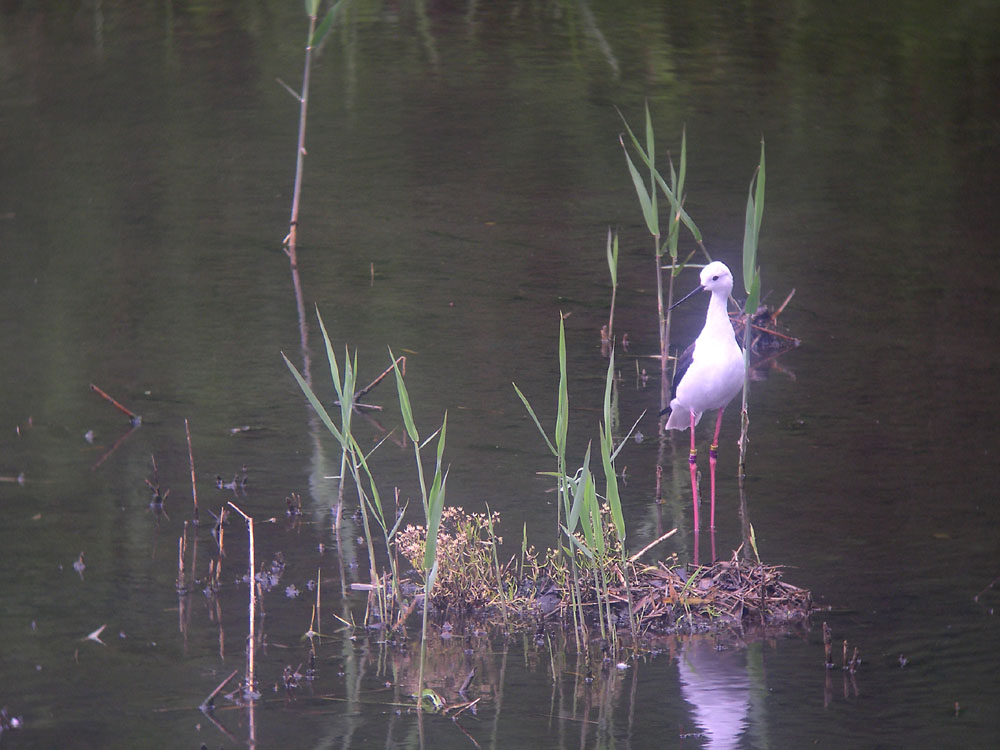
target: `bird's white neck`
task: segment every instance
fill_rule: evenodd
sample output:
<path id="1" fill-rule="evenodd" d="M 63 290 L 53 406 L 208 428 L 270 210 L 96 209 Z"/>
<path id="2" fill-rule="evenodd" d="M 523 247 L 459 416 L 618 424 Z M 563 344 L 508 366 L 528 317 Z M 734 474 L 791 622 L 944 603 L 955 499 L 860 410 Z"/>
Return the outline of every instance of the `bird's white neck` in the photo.
<path id="1" fill-rule="evenodd" d="M 727 304 L 728 294 L 721 290 L 714 290 L 711 296 L 707 313 L 705 329 L 712 329 L 716 333 L 728 331 L 732 334 L 732 329 L 727 310 Z"/>

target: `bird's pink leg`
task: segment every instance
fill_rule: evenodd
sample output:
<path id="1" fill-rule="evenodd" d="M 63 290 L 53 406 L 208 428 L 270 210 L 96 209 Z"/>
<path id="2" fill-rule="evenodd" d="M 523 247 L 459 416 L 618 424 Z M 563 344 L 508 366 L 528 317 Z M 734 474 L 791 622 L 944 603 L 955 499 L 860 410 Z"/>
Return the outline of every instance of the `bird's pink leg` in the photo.
<path id="1" fill-rule="evenodd" d="M 710 529 L 714 531 L 715 527 L 714 519 L 715 515 L 716 470 L 718 451 L 718 444 L 724 407 L 718 410 L 714 438 L 709 450 L 710 464 Z"/>
<path id="2" fill-rule="evenodd" d="M 695 417 L 692 411 L 690 418 L 691 448 L 690 447 L 689 462 L 692 483 L 693 505 L 693 518 L 695 533 L 697 534 L 699 527 L 698 489 L 697 478 L 697 454 L 695 432 Z"/>

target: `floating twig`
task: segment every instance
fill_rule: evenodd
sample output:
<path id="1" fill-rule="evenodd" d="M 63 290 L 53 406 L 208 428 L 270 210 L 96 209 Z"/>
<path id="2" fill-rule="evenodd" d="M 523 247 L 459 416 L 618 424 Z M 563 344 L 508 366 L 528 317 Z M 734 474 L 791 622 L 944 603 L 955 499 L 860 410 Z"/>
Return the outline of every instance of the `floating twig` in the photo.
<path id="1" fill-rule="evenodd" d="M 640 550 L 628 558 L 628 562 L 633 563 L 649 550 L 661 542 L 677 533 L 677 528 L 675 528 L 670 531 L 662 535 L 658 538 L 644 547 Z"/>
<path id="2" fill-rule="evenodd" d="M 393 372 L 395 367 L 399 367 L 401 374 L 405 376 L 406 359 L 405 355 L 401 355 L 381 374 L 367 386 L 358 391 L 354 395 L 355 403 L 366 395 L 386 377 Z"/>
<path id="3" fill-rule="evenodd" d="M 129 417 L 130 421 L 133 426 L 138 426 L 142 420 L 141 416 L 132 411 L 123 405 L 95 384 L 91 383 L 90 386 L 91 389 Z"/>
<path id="4" fill-rule="evenodd" d="M 233 678 L 238 674 L 238 670 L 234 670 L 222 681 L 216 687 L 206 698 L 200 705 L 199 709 L 204 712 L 210 712 L 214 707 L 214 699 Z"/>

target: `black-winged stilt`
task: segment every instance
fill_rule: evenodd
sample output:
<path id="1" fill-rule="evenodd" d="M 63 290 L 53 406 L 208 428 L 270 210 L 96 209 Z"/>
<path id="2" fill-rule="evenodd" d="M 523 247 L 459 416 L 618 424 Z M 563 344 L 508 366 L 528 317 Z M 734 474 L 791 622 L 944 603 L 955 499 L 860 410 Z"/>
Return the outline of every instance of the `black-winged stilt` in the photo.
<path id="1" fill-rule="evenodd" d="M 727 300 L 733 288 L 733 275 L 723 262 L 713 261 L 703 268 L 700 275 L 700 286 L 672 305 L 671 310 L 700 291 L 707 291 L 711 293 L 705 324 L 693 346 L 680 359 L 674 380 L 675 387 L 666 429 L 691 429 L 691 446 L 689 460 L 692 482 L 694 527 L 697 533 L 699 526 L 695 428 L 705 411 L 717 410 L 714 438 L 709 450 L 710 462 L 710 528 L 714 530 L 715 491 L 719 433 L 724 409 L 740 390 L 744 380 L 744 363 L 742 350 L 738 344 L 727 311 Z"/>

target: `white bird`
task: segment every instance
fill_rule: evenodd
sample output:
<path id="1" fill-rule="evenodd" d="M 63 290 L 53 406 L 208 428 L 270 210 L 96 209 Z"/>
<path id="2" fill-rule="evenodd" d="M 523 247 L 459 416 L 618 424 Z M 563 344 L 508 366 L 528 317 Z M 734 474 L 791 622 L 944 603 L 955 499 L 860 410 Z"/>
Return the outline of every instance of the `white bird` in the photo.
<path id="1" fill-rule="evenodd" d="M 703 268 L 700 275 L 700 286 L 673 305 L 672 309 L 700 291 L 712 292 L 705 323 L 691 350 L 690 361 L 685 362 L 686 357 L 682 356 L 675 377 L 675 395 L 670 404 L 670 415 L 665 429 L 691 429 L 691 446 L 689 460 L 691 473 L 694 509 L 694 529 L 698 531 L 697 453 L 695 441 L 695 428 L 705 411 L 717 410 L 714 438 L 709 450 L 711 507 L 710 528 L 714 530 L 715 480 L 719 436 L 724 409 L 741 389 L 744 381 L 744 364 L 743 353 L 737 342 L 727 311 L 727 300 L 733 289 L 733 275 L 723 262 L 713 261 Z"/>

